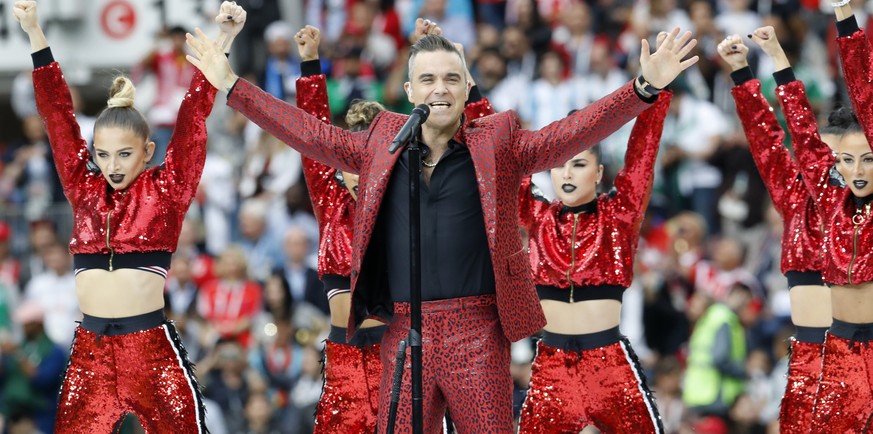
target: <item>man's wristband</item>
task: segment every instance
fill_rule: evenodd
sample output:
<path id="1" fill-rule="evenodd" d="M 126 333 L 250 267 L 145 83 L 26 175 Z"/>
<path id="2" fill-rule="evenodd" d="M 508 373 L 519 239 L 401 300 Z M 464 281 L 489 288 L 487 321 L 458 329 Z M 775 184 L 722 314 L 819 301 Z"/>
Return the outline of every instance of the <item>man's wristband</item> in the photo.
<path id="1" fill-rule="evenodd" d="M 657 95 L 663 89 L 659 89 L 653 86 L 640 74 L 635 81 L 635 85 L 637 90 L 641 96 L 648 99 L 653 97 Z"/>
<path id="2" fill-rule="evenodd" d="M 833 2 L 832 1 L 831 6 L 835 8 L 842 7 L 847 5 L 852 1 L 850 0 L 841 0 L 839 1 Z"/>

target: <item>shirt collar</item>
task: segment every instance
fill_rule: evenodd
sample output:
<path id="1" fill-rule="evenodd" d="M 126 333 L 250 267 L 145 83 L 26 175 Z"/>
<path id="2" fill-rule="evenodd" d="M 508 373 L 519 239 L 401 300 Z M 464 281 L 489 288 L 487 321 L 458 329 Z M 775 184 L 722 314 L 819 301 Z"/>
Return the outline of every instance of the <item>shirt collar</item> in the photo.
<path id="1" fill-rule="evenodd" d="M 457 136 L 449 140 L 447 149 L 446 153 L 458 150 L 462 150 L 466 149 L 466 144 L 458 140 L 457 141 Z M 422 151 L 422 157 L 426 157 L 430 154 L 430 149 L 427 145 L 422 142 L 419 142 L 419 145 Z"/>

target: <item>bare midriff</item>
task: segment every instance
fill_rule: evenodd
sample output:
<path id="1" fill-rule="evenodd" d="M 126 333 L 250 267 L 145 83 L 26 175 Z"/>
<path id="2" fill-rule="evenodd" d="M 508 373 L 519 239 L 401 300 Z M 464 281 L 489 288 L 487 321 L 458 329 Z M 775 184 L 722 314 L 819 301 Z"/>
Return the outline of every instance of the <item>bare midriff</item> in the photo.
<path id="1" fill-rule="evenodd" d="M 76 289 L 81 311 L 87 315 L 104 318 L 124 318 L 143 314 L 162 309 L 164 305 L 164 295 L 165 278 L 157 274 L 136 269 L 117 269 L 110 271 L 99 269 L 91 269 L 79 273 L 76 277 Z"/>
<path id="2" fill-rule="evenodd" d="M 547 320 L 547 324 L 544 329 L 549 332 L 559 334 L 574 335 L 594 333 L 614 328 L 620 324 L 621 301 L 600 299 L 569 303 L 553 300 L 541 300 L 541 304 Z"/>
<path id="3" fill-rule="evenodd" d="M 831 286 L 831 298 L 832 302 L 833 318 L 846 322 L 860 324 L 873 323 L 873 281 L 850 285 L 837 285 Z"/>
<path id="4" fill-rule="evenodd" d="M 351 309 L 351 293 L 342 293 L 333 296 L 329 301 L 330 315 L 331 325 L 338 327 L 348 327 L 349 316 Z M 379 321 L 371 319 L 366 319 L 359 328 L 368 328 L 383 325 L 383 323 Z"/>
<path id="5" fill-rule="evenodd" d="M 831 295 L 830 288 L 820 285 L 799 285 L 791 288 L 790 293 L 791 318 L 794 325 L 804 327 L 827 327 L 831 326 L 833 314 L 831 306 Z"/>

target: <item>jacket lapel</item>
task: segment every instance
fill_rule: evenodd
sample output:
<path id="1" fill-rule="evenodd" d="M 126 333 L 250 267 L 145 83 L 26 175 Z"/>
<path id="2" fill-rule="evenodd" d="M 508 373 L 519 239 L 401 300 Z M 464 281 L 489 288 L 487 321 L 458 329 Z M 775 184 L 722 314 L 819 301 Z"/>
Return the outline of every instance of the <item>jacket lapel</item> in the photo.
<path id="1" fill-rule="evenodd" d="M 370 166 L 361 173 L 359 196 L 356 206 L 355 231 L 353 236 L 355 253 L 353 257 L 354 262 L 353 267 L 352 286 L 355 287 L 365 254 L 373 233 L 378 215 L 393 169 L 403 150 L 390 154 L 387 146 L 382 146 L 382 143 L 390 143 L 386 136 L 386 140 L 378 140 L 370 141 L 380 148 L 373 150 L 373 157 Z"/>
<path id="2" fill-rule="evenodd" d="M 487 143 L 488 134 L 480 128 L 468 124 L 456 138 L 464 142 L 469 150 L 474 164 L 486 229 L 493 262 L 497 251 L 496 229 L 497 221 L 497 192 L 495 144 Z"/>

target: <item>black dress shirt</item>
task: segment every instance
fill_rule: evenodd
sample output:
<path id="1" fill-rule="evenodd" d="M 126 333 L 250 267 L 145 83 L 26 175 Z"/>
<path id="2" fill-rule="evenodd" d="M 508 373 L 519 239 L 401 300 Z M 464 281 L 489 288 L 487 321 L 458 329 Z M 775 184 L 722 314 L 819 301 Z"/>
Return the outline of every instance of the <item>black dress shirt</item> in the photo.
<path id="1" fill-rule="evenodd" d="M 474 165 L 469 149 L 463 144 L 453 140 L 433 171 L 428 186 L 420 173 L 421 185 L 421 285 L 423 301 L 447 299 L 496 293 L 495 279 Z M 410 301 L 409 198 L 409 180 L 410 168 L 408 153 L 404 151 L 392 173 L 380 212 L 377 240 L 384 243 L 388 285 L 393 302 L 406 302 Z M 429 151 L 425 144 L 421 144 L 423 156 Z"/>

